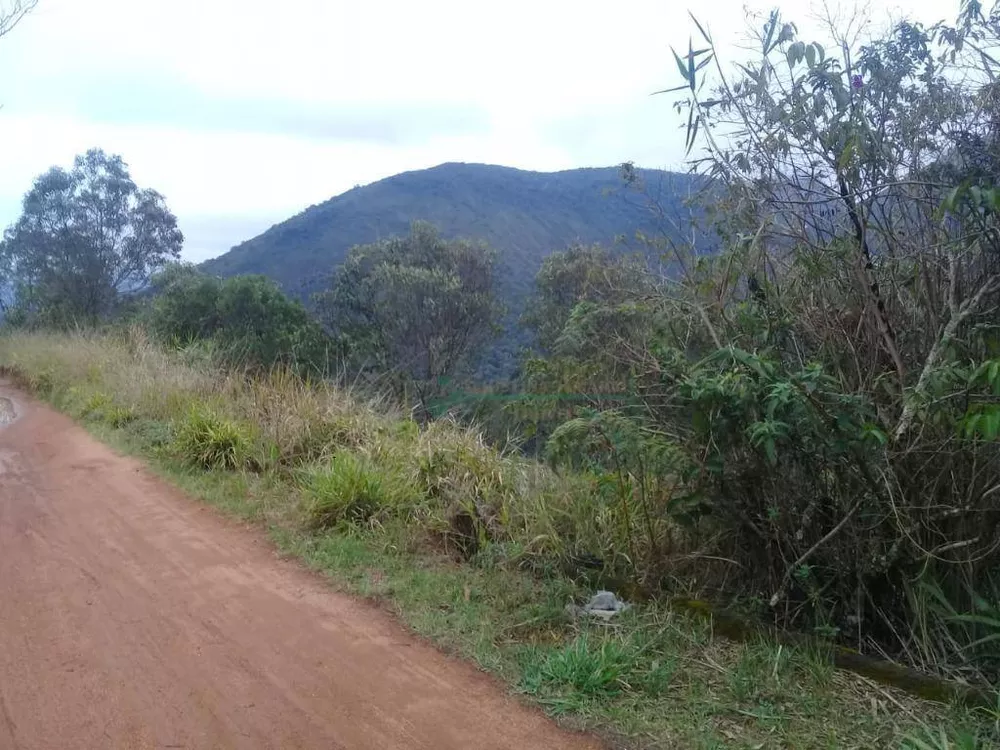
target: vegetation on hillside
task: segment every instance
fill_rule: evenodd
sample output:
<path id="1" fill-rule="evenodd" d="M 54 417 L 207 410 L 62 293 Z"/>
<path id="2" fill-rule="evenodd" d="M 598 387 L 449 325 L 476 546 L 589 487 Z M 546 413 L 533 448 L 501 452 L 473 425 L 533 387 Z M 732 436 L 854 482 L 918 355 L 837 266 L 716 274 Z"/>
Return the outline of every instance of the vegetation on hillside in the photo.
<path id="1" fill-rule="evenodd" d="M 620 539 L 619 517 L 588 475 L 555 473 L 539 463 L 489 447 L 476 432 L 445 420 L 422 426 L 381 404 L 368 403 L 326 381 L 306 382 L 286 369 L 254 374 L 220 367 L 197 344 L 167 351 L 136 327 L 113 334 L 8 333 L 0 338 L 0 359 L 6 372 L 119 448 L 140 455 L 169 480 L 227 512 L 264 525 L 284 552 L 296 555 L 340 586 L 392 608 L 418 632 L 503 678 L 518 693 L 537 702 L 558 719 L 600 732 L 620 748 L 898 748 L 910 750 L 990 747 L 996 711 L 926 702 L 833 668 L 823 648 L 783 646 L 757 637 L 738 643 L 719 636 L 710 623 L 650 601 L 605 624 L 573 619 L 564 605 L 582 601 L 606 580 L 578 552 L 599 549 L 604 537 Z"/>
<path id="2" fill-rule="evenodd" d="M 447 393 L 494 334 L 505 293 L 500 281 L 513 257 L 420 223 L 399 237 L 357 243 L 319 298 L 325 331 L 262 277 L 215 278 L 174 266 L 158 277 L 139 329 L 117 338 L 5 337 L 5 362 L 29 385 L 79 416 L 98 419 L 186 476 L 252 493 L 235 504 L 246 509 L 258 492 L 294 547 L 350 577 L 359 573 L 337 555 L 349 544 L 367 566 L 381 554 L 390 568 L 447 553 L 462 576 L 544 597 L 542 612 L 520 601 L 508 631 L 466 621 L 497 614 L 466 590 L 435 634 L 475 633 L 472 651 L 557 711 L 632 710 L 640 723 L 678 696 L 676 643 L 572 629 L 552 598 L 606 585 L 645 601 L 647 614 L 675 595 L 697 594 L 788 632 L 809 634 L 994 691 L 1000 682 L 1000 211 L 999 11 L 964 1 L 957 25 L 901 23 L 871 40 L 832 22 L 823 44 L 804 39 L 776 12 L 763 19 L 755 57 L 732 69 L 721 64 L 710 32 L 693 19 L 700 46 L 677 56 L 680 100 L 697 183 L 713 188 L 692 211 L 719 239 L 715 254 L 666 231 L 633 256 L 599 246 L 549 247 L 518 268 L 538 270 L 530 300 L 515 309 L 533 346 L 516 379 L 460 404 Z M 93 278 L 102 303 L 82 316 L 107 321 L 125 291 L 105 272 L 119 256 L 97 241 L 83 210 L 78 221 L 33 234 L 29 217 L 8 233 L 3 249 L 18 282 L 35 323 L 67 321 L 63 298 L 34 292 Z M 733 737 L 803 747 L 896 741 L 898 731 L 858 724 L 820 738 L 787 717 L 787 704 L 808 724 L 833 703 L 806 706 L 783 692 L 767 693 L 727 663 L 728 703 L 755 717 Z M 302 243 L 328 258 L 322 222 L 361 199 L 351 193 L 274 229 L 222 263 L 257 258 L 275 241 Z M 361 406 L 322 374 L 336 370 L 362 389 L 386 389 L 420 414 L 420 423 Z M 908 747 L 985 747 L 947 733 L 910 740 Z M 444 168 L 424 173 L 430 194 L 455 203 Z M 497 189 L 489 198 L 526 208 L 539 195 Z M 489 438 L 440 415 L 438 395 L 454 417 L 479 420 Z M 708 747 L 726 727 L 715 715 L 708 734 L 681 734 Z M 143 275 L 171 255 L 169 244 L 144 257 Z M 412 173 L 371 187 L 392 192 L 413 183 Z M 127 383 L 104 365 L 113 360 L 130 373 Z M 26 217 L 45 214 L 26 199 Z M 626 185 L 643 178 L 626 166 Z M 783 674 L 779 650 L 771 677 Z"/>
<path id="3" fill-rule="evenodd" d="M 643 190 L 625 190 L 617 168 L 581 169 L 546 174 L 482 164 L 444 164 L 433 168 L 404 173 L 352 190 L 311 208 L 203 264 L 203 270 L 214 275 L 264 274 L 278 281 L 288 293 L 304 296 L 322 290 L 333 271 L 345 261 L 351 248 L 408 233 L 412 221 L 426 221 L 437 227 L 444 238 L 464 237 L 483 241 L 497 249 L 506 292 L 521 298 L 530 293 L 533 277 L 545 255 L 576 242 L 613 244 L 618 236 L 632 243 L 640 230 L 653 237 L 663 232 L 670 222 L 684 220 L 690 213 L 682 204 L 698 183 L 688 175 L 637 169 L 644 184 Z M 654 196 L 659 207 L 655 212 L 649 203 Z"/>
<path id="4" fill-rule="evenodd" d="M 650 170 L 632 170 L 633 183 L 623 183 L 618 169 L 608 168 L 542 173 L 478 164 L 444 164 L 433 168 L 404 173 L 352 190 L 305 211 L 200 266 L 207 273 L 226 277 L 243 274 L 263 274 L 277 281 L 286 293 L 304 300 L 326 290 L 353 248 L 408 234 L 412 221 L 429 221 L 445 239 L 465 238 L 486 243 L 497 251 L 496 272 L 498 298 L 508 310 L 501 335 L 482 353 L 477 372 L 485 382 L 510 378 L 517 368 L 520 351 L 531 342 L 517 320 L 532 290 L 534 277 L 546 255 L 578 243 L 598 243 L 615 250 L 642 251 L 659 268 L 662 246 L 687 236 L 691 210 L 684 201 L 698 190 L 699 180 L 688 175 Z"/>

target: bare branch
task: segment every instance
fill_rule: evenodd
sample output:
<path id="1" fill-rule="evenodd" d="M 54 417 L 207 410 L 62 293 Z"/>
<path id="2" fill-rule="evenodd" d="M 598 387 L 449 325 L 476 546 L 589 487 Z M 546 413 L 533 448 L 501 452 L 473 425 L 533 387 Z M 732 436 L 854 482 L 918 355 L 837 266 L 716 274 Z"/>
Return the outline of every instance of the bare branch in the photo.
<path id="1" fill-rule="evenodd" d="M 21 20 L 37 6 L 39 0 L 16 0 L 0 5 L 0 38 L 9 33 Z"/>
<path id="2" fill-rule="evenodd" d="M 960 305 L 951 300 L 951 315 L 943 331 L 928 355 L 917 383 L 912 393 L 906 402 L 894 436 L 896 441 L 900 440 L 910 428 L 920 399 L 925 393 L 932 375 L 948 346 L 955 338 L 962 323 L 973 314 L 977 312 L 985 299 L 990 295 L 1000 290 L 1000 275 L 987 279 L 975 294 Z"/>

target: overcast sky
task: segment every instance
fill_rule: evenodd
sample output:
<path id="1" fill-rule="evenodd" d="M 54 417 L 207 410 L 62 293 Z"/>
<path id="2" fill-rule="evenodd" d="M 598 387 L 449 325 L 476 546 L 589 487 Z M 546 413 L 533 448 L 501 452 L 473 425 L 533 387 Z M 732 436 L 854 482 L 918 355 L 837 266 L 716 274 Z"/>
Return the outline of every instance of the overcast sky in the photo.
<path id="1" fill-rule="evenodd" d="M 615 0 L 507 0 L 493 4 L 466 0 L 279 0 L 41 0 L 36 11 L 0 43 L 0 227 L 13 222 L 32 179 L 52 165 L 70 166 L 74 155 L 96 146 L 125 157 L 138 184 L 164 193 L 186 236 L 185 258 L 196 261 L 217 255 L 301 210 L 359 184 L 449 161 L 482 162 L 539 170 L 610 165 L 630 160 L 647 167 L 682 168 L 683 139 L 669 98 L 648 96 L 652 91 L 679 83 L 669 45 L 684 47 L 693 28 L 686 14 L 689 6 L 720 43 L 734 45 L 747 21 L 743 0 Z M 912 0 L 907 11 L 928 22 L 955 16 L 958 3 Z M 890 0 L 873 0 L 871 14 L 876 21 L 897 10 Z M 752 8 L 769 8 L 774 2 L 750 2 Z"/>

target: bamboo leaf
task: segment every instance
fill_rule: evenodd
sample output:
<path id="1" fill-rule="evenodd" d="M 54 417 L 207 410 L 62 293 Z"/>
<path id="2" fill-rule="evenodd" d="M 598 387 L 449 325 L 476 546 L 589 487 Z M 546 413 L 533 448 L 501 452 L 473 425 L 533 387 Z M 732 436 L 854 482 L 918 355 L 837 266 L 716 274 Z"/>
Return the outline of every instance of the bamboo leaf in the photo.
<path id="1" fill-rule="evenodd" d="M 683 60 L 672 47 L 671 50 L 675 58 L 676 63 L 681 74 L 685 81 L 688 81 L 688 85 L 690 86 L 690 81 L 688 78 L 688 72 Z"/>
<path id="2" fill-rule="evenodd" d="M 688 63 L 689 81 L 692 91 L 694 91 L 696 78 L 695 71 L 694 54 L 692 41 L 689 37 L 689 46 Z"/>
<path id="3" fill-rule="evenodd" d="M 651 95 L 655 95 L 667 93 L 671 93 L 679 91 L 686 90 L 689 88 L 686 84 L 679 86 L 653 92 Z"/>
<path id="4" fill-rule="evenodd" d="M 694 118 L 694 107 L 692 106 L 689 111 L 689 117 L 687 127 L 686 142 L 685 140 L 686 151 L 689 152 L 693 141 L 692 137 Z"/>
<path id="5" fill-rule="evenodd" d="M 687 149 L 687 153 L 689 153 L 695 142 L 699 126 L 701 119 L 699 115 L 694 121 L 694 125 L 690 143 Z M 1000 414 L 998 414 L 998 420 L 1000 420 Z"/>
<path id="6" fill-rule="evenodd" d="M 763 51 L 765 55 L 769 54 L 772 48 L 771 42 L 773 40 L 778 21 L 778 11 L 774 9 L 771 13 L 768 23 L 765 28 L 766 30 L 766 36 L 763 45 Z"/>
<path id="7" fill-rule="evenodd" d="M 694 15 L 689 10 L 689 15 L 704 39 L 711 45 L 714 44 L 710 36 L 702 26 Z"/>

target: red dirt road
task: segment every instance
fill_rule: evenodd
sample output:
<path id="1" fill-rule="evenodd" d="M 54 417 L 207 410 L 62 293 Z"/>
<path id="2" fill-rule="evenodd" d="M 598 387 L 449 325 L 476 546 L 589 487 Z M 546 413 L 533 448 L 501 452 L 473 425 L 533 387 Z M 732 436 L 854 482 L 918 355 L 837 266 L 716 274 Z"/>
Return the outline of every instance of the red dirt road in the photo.
<path id="1" fill-rule="evenodd" d="M 493 681 L 470 666 L 442 655 L 373 607 L 332 591 L 293 563 L 279 560 L 259 534 L 235 526 L 146 473 L 138 462 L 116 455 L 66 418 L 0 383 L 0 396 L 11 399 L 18 417 L 0 430 L 0 750 L 79 750 L 177 748 L 375 749 L 598 748 L 596 741 L 560 730 L 543 715 L 506 696 Z"/>

